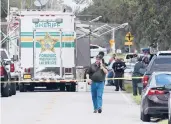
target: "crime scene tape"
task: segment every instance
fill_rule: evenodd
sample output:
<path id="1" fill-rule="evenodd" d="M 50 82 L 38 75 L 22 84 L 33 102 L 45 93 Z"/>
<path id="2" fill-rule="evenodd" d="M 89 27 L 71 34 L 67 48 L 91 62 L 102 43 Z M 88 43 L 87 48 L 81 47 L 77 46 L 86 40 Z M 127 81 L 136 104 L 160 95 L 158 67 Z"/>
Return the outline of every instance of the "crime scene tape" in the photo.
<path id="1" fill-rule="evenodd" d="M 78 82 L 82 82 L 87 80 L 85 79 L 81 79 L 71 80 L 73 79 L 69 80 L 42 80 L 36 81 L 38 80 L 34 80 L 28 79 L 30 80 L 26 80 L 12 81 L 1 81 L 0 83 L 9 83 L 7 82 L 12 83 L 65 83 Z M 144 77 L 135 77 L 127 78 L 129 77 L 124 77 L 122 78 L 106 78 L 105 81 L 108 80 L 124 80 L 137 79 L 141 79 Z"/>

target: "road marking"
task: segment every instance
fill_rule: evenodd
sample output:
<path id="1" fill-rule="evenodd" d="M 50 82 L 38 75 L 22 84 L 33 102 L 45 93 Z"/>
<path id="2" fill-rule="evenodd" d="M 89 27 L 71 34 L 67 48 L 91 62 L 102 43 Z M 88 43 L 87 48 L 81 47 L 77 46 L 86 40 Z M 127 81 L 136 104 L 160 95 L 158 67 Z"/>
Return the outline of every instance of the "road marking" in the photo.
<path id="1" fill-rule="evenodd" d="M 131 99 L 130 101 L 130 97 L 129 99 L 122 91 L 119 91 L 119 92 L 128 104 L 131 106 L 133 105 Z"/>

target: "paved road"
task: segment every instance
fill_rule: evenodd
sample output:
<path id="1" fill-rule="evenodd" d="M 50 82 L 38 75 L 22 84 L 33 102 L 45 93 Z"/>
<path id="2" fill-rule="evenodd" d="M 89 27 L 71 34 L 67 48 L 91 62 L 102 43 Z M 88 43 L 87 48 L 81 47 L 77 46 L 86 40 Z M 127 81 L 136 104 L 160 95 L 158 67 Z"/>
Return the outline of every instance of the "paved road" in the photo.
<path id="1" fill-rule="evenodd" d="M 104 95 L 104 99 L 103 114 L 94 114 L 91 100 L 90 93 L 88 92 L 77 92 L 73 93 L 61 92 L 35 92 L 19 93 L 15 96 L 10 97 L 1 99 L 2 115 L 2 124 L 142 124 L 139 118 L 139 106 L 134 103 L 133 102 L 129 95 L 120 92 L 116 92 L 112 91 L 113 92 L 106 92 Z"/>

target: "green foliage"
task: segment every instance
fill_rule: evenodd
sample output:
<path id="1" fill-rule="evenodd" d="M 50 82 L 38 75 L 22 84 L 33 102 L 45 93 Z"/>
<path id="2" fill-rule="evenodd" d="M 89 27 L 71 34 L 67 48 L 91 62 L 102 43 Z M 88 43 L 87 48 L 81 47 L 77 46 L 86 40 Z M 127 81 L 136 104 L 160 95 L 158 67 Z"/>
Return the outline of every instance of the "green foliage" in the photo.
<path id="1" fill-rule="evenodd" d="M 170 48 L 171 50 L 171 40 L 170 42 L 171 36 L 171 1 L 169 0 L 93 0 L 93 4 L 91 5 L 83 11 L 82 10 L 81 14 L 88 14 L 97 15 L 97 16 L 101 15 L 104 17 L 100 20 L 106 23 L 122 23 L 129 22 L 130 27 L 129 29 L 133 34 L 135 37 L 135 43 L 137 47 L 142 47 L 147 46 L 154 42 L 158 42 L 160 46 L 159 48 L 162 49 L 166 50 Z"/>

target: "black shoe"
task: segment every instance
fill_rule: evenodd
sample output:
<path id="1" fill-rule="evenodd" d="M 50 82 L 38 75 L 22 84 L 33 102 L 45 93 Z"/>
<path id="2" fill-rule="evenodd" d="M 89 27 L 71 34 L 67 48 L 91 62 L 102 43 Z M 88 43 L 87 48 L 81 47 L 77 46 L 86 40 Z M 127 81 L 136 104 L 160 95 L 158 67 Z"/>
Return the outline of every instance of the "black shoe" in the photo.
<path id="1" fill-rule="evenodd" d="M 100 109 L 99 108 L 98 113 L 102 113 L 102 109 Z"/>
<path id="2" fill-rule="evenodd" d="M 115 91 L 119 91 L 119 89 L 115 89 Z"/>
<path id="3" fill-rule="evenodd" d="M 127 91 L 125 89 L 121 89 L 121 91 Z"/>
<path id="4" fill-rule="evenodd" d="M 97 109 L 96 111 L 95 109 L 93 113 L 97 113 Z"/>

